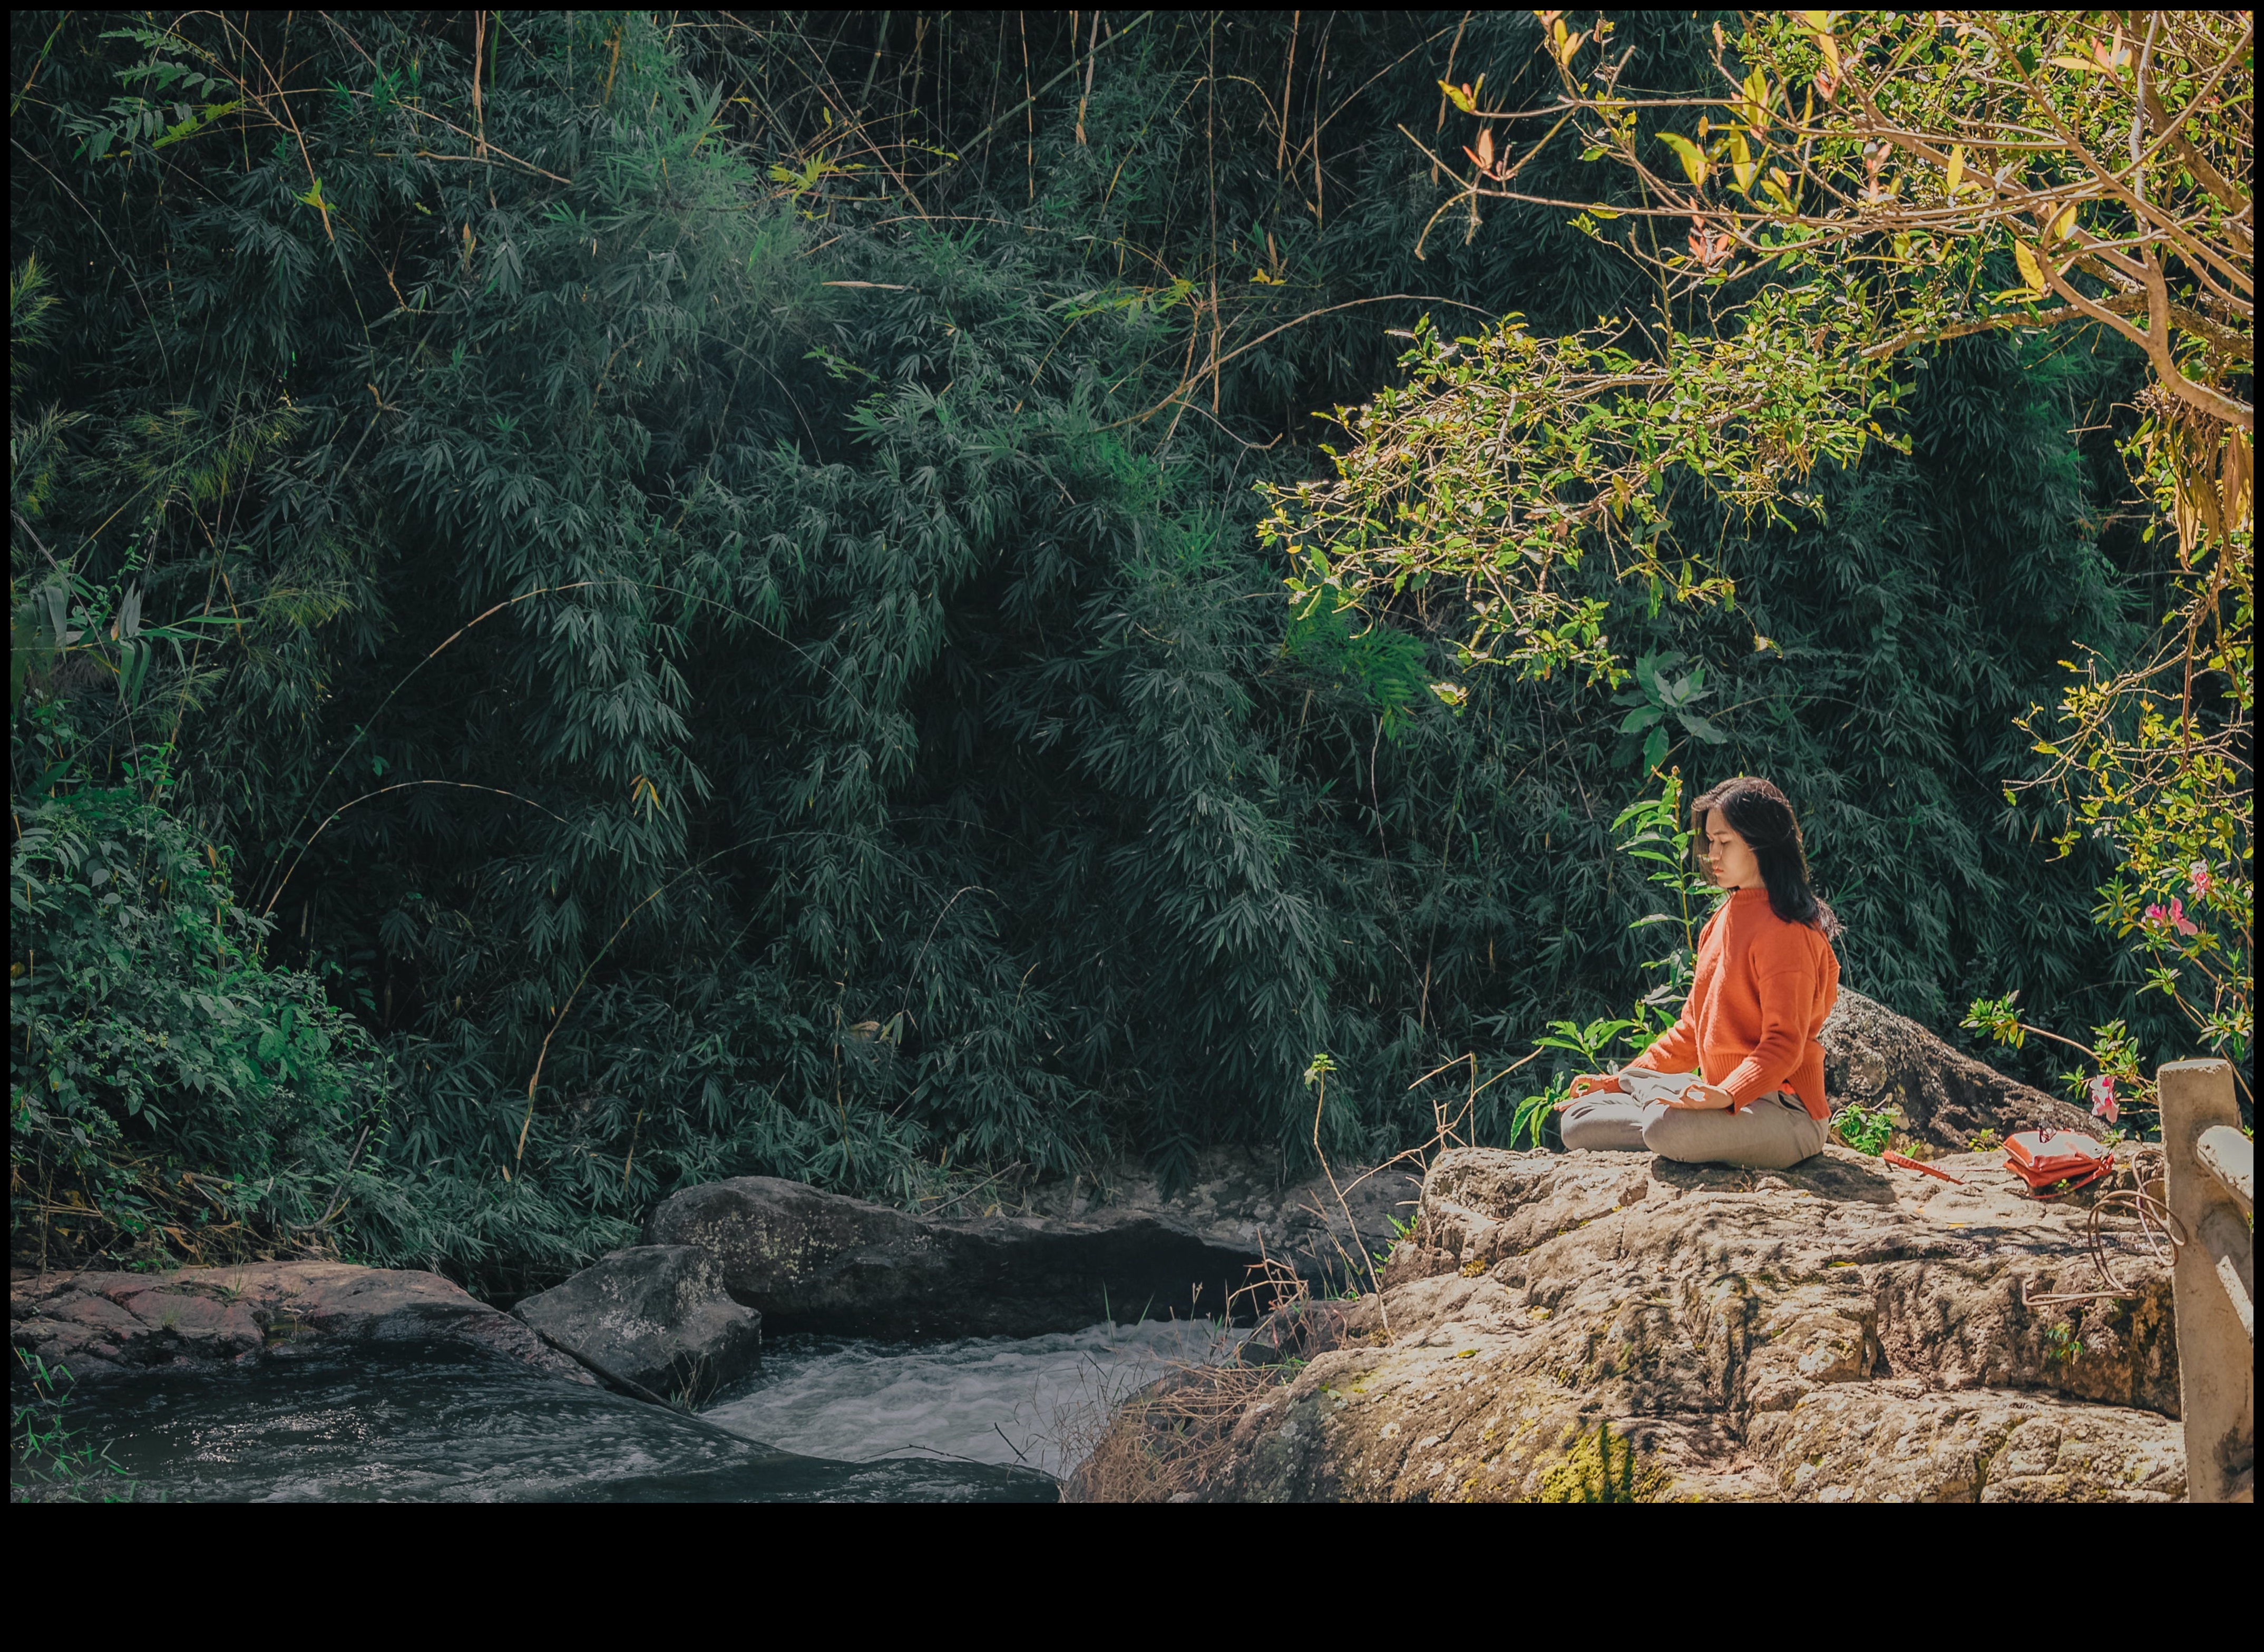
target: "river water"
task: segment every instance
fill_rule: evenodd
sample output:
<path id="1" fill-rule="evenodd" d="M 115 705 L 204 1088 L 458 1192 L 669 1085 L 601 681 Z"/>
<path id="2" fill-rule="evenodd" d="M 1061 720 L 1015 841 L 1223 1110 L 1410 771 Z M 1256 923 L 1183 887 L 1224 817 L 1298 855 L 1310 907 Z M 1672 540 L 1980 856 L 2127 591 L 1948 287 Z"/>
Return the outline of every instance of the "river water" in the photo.
<path id="1" fill-rule="evenodd" d="M 358 1344 L 272 1356 L 248 1369 L 213 1373 L 160 1372 L 88 1385 L 73 1396 L 67 1420 L 151 1495 L 185 1501 L 1051 1502 L 1110 1406 L 1172 1362 L 1214 1359 L 1230 1352 L 1237 1335 L 1201 1324 L 1109 1325 L 1047 1337 L 902 1344 L 790 1336 L 766 1345 L 764 1369 L 693 1417 L 536 1373 L 518 1363 L 453 1345 Z"/>

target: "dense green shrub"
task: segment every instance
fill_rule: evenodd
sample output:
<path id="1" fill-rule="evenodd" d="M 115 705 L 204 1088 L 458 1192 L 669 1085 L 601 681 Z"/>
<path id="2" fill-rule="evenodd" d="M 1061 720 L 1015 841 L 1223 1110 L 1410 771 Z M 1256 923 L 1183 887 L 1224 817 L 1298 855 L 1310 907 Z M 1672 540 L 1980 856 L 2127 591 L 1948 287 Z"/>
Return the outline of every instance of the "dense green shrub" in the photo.
<path id="1" fill-rule="evenodd" d="M 328 1000 L 311 976 L 264 968 L 257 953 L 267 925 L 234 904 L 220 857 L 175 818 L 127 790 L 91 787 L 19 806 L 11 866 L 11 924 L 24 954 L 11 973 L 11 1034 L 18 1054 L 11 1098 L 11 1175 L 18 1202 L 37 1207 L 69 1259 L 110 1250 L 163 1257 L 174 1250 L 217 1260 L 277 1245 L 320 1243 L 367 1210 L 396 1225 L 415 1220 L 370 1169 L 382 1160 L 385 1088 L 369 1034 Z M 378 1155 L 356 1154 L 371 1133 L 380 1136 Z"/>

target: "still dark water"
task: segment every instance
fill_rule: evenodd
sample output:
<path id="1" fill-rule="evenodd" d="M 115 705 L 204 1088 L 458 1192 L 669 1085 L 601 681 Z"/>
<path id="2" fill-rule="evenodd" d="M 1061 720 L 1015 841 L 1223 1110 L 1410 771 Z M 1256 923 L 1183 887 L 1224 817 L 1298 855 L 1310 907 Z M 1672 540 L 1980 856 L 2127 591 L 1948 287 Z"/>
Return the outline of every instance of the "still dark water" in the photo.
<path id="1" fill-rule="evenodd" d="M 900 1346 L 821 1338 L 782 1338 L 766 1350 L 765 1369 L 694 1418 L 533 1373 L 522 1365 L 450 1345 L 369 1344 L 273 1357 L 250 1368 L 214 1373 L 156 1373 L 81 1388 L 68 1419 L 143 1488 L 171 1501 L 1050 1502 L 1105 1409 L 1169 1359 L 1217 1358 L 1233 1344 L 1203 1326 L 1107 1327 L 1056 1337 Z"/>

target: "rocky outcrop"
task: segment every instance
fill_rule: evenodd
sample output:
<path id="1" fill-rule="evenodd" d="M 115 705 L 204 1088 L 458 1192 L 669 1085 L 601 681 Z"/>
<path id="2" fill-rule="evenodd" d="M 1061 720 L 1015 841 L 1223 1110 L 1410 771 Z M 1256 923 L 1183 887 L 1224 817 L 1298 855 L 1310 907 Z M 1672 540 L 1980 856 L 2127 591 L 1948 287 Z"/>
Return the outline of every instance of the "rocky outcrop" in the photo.
<path id="1" fill-rule="evenodd" d="M 11 1344 L 81 1380 L 153 1367 L 210 1366 L 252 1359 L 314 1342 L 437 1342 L 463 1344 L 579 1382 L 591 1380 L 573 1361 L 544 1344 L 527 1327 L 432 1273 L 317 1262 L 276 1262 L 152 1274 L 83 1272 L 27 1276 L 11 1279 Z"/>
<path id="2" fill-rule="evenodd" d="M 550 1290 L 520 1300 L 512 1312 L 547 1339 L 618 1380 L 692 1407 L 758 1365 L 762 1315 L 729 1298 L 719 1261 L 704 1252 L 680 1245 L 640 1245 L 613 1254 Z"/>
<path id="3" fill-rule="evenodd" d="M 1301 1329 L 1303 1366 L 1195 1375 L 1125 1409 L 1115 1441 L 1094 1454 L 1109 1475 L 1088 1495 L 1161 1495 L 1202 1500 L 1422 1500 L 2166 1501 L 2183 1496 L 2183 1466 L 2169 1273 L 2120 1219 L 2103 1212 L 2111 1258 L 2132 1294 L 2119 1301 L 2043 1299 L 2101 1289 L 2085 1236 L 2092 1193 L 2037 1204 L 1990 1153 L 1946 1156 L 1934 1163 L 1964 1185 L 1932 1180 L 1836 1148 L 1789 1172 L 1758 1173 L 1621 1155 L 1448 1151 L 1431 1168 L 1415 1229 L 1392 1262 L 1383 1291 Z M 1154 1465 L 1144 1488 L 1125 1473 L 1128 1462 Z"/>
<path id="4" fill-rule="evenodd" d="M 1848 1104 L 1890 1112 L 1896 1127 L 1887 1145 L 1918 1157 L 1966 1151 L 1976 1136 L 1989 1130 L 2000 1139 L 2021 1129 L 2087 1130 L 2096 1127 L 2083 1111 L 2004 1075 L 1949 1047 L 1921 1025 L 1844 987 L 1822 1030 L 1827 1095 L 1834 1107 Z"/>

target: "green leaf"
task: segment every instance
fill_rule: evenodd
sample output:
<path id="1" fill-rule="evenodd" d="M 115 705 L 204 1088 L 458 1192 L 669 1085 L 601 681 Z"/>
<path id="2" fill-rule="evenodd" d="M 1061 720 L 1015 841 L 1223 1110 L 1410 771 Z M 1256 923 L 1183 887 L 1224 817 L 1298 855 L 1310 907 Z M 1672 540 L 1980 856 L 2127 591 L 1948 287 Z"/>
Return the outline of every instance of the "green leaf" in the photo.
<path id="1" fill-rule="evenodd" d="M 1678 156 L 1686 174 L 1694 186 L 1703 188 L 1711 164 L 1698 146 L 1677 134 L 1663 132 L 1657 135 Z"/>

